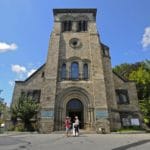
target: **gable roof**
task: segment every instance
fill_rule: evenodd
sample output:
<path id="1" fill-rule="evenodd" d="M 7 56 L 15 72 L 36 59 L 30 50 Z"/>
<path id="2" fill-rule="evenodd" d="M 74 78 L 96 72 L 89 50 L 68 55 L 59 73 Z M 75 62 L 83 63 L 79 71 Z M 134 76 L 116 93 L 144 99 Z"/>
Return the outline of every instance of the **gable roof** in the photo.
<path id="1" fill-rule="evenodd" d="M 24 83 L 28 81 L 29 80 L 34 76 L 41 70 L 44 68 L 45 64 L 44 64 L 40 67 L 32 74 L 26 79 L 23 81 L 15 81 L 15 83 Z"/>
<path id="2" fill-rule="evenodd" d="M 126 79 L 126 78 L 120 75 L 114 71 L 112 71 L 118 78 L 125 82 L 134 82 L 136 81 Z"/>

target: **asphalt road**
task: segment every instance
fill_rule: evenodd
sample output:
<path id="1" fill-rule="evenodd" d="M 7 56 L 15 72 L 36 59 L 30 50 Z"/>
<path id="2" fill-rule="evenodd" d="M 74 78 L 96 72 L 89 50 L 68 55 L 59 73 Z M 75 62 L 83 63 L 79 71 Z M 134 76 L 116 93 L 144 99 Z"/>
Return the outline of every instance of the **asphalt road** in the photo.
<path id="1" fill-rule="evenodd" d="M 9 135 L 5 134 L 7 135 L 0 135 L 0 150 L 150 150 L 150 134 L 107 134 L 103 135 L 99 134 L 82 134 L 78 137 L 72 137 L 74 136 L 67 137 L 66 138 L 64 134 L 35 134 Z"/>

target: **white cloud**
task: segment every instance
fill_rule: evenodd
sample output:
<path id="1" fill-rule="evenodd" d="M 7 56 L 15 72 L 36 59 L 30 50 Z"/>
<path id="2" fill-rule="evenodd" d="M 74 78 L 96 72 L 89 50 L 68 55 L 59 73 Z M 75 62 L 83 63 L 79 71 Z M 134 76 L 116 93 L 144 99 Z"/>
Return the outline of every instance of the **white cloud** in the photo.
<path id="1" fill-rule="evenodd" d="M 11 80 L 9 82 L 10 86 L 14 86 L 15 82 Z"/>
<path id="2" fill-rule="evenodd" d="M 36 70 L 37 69 L 30 69 L 32 70 L 28 71 L 27 76 L 28 77 L 33 74 Z"/>
<path id="3" fill-rule="evenodd" d="M 23 66 L 16 64 L 11 66 L 11 70 L 16 73 L 17 73 L 16 76 L 17 80 L 24 80 L 28 77 L 32 75 L 37 69 L 29 69 L 24 66 Z M 13 82 L 9 82 L 10 86 L 12 83 Z"/>
<path id="4" fill-rule="evenodd" d="M 143 37 L 141 43 L 143 48 L 148 48 L 146 47 L 150 46 L 150 27 L 146 27 L 145 29 L 145 33 L 144 31 Z"/>
<path id="5" fill-rule="evenodd" d="M 25 73 L 27 71 L 25 67 L 24 66 L 16 65 L 12 65 L 12 71 L 18 73 Z"/>
<path id="6" fill-rule="evenodd" d="M 0 42 L 0 51 L 1 53 L 4 52 L 16 50 L 18 46 L 14 43 L 9 44 L 4 42 Z"/>

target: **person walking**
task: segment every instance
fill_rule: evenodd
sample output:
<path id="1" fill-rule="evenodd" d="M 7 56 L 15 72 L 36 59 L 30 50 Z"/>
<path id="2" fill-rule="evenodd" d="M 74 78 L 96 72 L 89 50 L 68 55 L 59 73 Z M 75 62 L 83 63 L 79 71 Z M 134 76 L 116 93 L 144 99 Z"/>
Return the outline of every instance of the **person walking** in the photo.
<path id="1" fill-rule="evenodd" d="M 66 116 L 65 121 L 66 134 L 67 138 L 69 136 L 69 132 L 71 125 L 70 117 Z"/>
<path id="2" fill-rule="evenodd" d="M 79 136 L 79 121 L 78 116 L 75 116 L 74 129 L 75 131 L 74 136 Z"/>

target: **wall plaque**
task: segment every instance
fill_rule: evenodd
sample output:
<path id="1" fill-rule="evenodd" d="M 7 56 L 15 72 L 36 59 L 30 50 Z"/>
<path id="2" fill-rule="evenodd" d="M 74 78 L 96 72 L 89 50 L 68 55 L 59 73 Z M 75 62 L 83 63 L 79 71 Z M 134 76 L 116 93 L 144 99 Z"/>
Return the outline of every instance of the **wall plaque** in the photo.
<path id="1" fill-rule="evenodd" d="M 97 110 L 96 113 L 96 119 L 107 118 L 108 116 L 108 111 L 104 111 L 103 109 L 103 111 Z"/>
<path id="2" fill-rule="evenodd" d="M 140 124 L 139 119 L 137 118 L 132 118 L 131 121 L 131 125 L 135 126 L 139 126 Z"/>
<path id="3" fill-rule="evenodd" d="M 42 110 L 41 113 L 41 117 L 44 118 L 52 118 L 54 115 L 54 111 L 50 111 Z"/>

